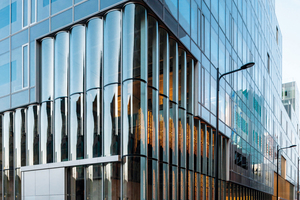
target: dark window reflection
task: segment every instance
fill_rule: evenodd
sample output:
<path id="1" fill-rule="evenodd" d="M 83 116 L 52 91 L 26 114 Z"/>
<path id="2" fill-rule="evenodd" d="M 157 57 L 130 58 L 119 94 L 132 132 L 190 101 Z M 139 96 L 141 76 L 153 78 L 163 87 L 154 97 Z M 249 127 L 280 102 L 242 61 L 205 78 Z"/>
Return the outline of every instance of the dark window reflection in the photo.
<path id="1" fill-rule="evenodd" d="M 148 193 L 147 199 L 151 200 L 155 200 L 158 199 L 158 162 L 155 160 L 148 160 L 148 188 L 147 188 L 148 190 L 147 195 Z"/>
<path id="2" fill-rule="evenodd" d="M 178 108 L 176 104 L 172 102 L 169 102 L 169 157 L 170 155 L 169 163 L 177 165 L 178 150 L 177 139 L 177 134 L 178 136 L 177 129 L 177 116 L 176 118 Z"/>
<path id="3" fill-rule="evenodd" d="M 8 200 L 14 200 L 14 170 L 4 170 L 3 173 L 3 199 Z"/>
<path id="4" fill-rule="evenodd" d="M 26 111 L 27 110 L 23 109 L 21 111 L 21 166 L 26 166 Z"/>
<path id="5" fill-rule="evenodd" d="M 186 118 L 186 114 L 184 110 L 183 109 L 179 109 L 178 112 L 178 137 L 179 159 L 179 166 L 184 167 L 186 166 L 186 129 L 185 131 L 186 122 L 185 124 Z"/>
<path id="6" fill-rule="evenodd" d="M 38 108 L 37 106 L 33 106 L 33 138 L 34 136 L 33 141 L 33 164 L 39 164 L 39 140 L 38 123 L 39 125 L 38 118 Z"/>
<path id="7" fill-rule="evenodd" d="M 151 88 L 148 88 L 148 111 L 147 128 L 148 134 L 147 138 L 148 146 L 148 157 L 153 158 L 158 158 L 158 91 Z"/>
<path id="8" fill-rule="evenodd" d="M 159 189 L 158 187 L 159 193 L 159 199 L 163 200 L 167 200 L 168 198 L 168 187 L 169 183 L 168 178 L 169 173 L 168 172 L 168 164 L 163 163 L 159 163 Z"/>
<path id="9" fill-rule="evenodd" d="M 20 169 L 16 169 L 15 172 L 15 200 L 21 200 L 21 173 Z"/>
<path id="10" fill-rule="evenodd" d="M 82 166 L 79 166 L 75 167 L 67 168 L 67 192 L 68 200 L 80 200 L 84 199 L 84 195 L 85 191 L 84 188 L 84 172 L 85 168 Z"/>
<path id="11" fill-rule="evenodd" d="M 153 17 L 149 16 L 148 17 L 148 84 L 153 87 L 157 89 L 158 89 L 158 58 L 158 23 Z"/>
<path id="12" fill-rule="evenodd" d="M 194 165 L 193 167 L 193 120 L 194 120 L 192 115 L 188 114 L 187 113 L 186 134 L 186 145 L 187 157 L 186 155 L 187 161 L 187 168 L 189 169 L 193 169 Z"/>
<path id="13" fill-rule="evenodd" d="M 46 130 L 47 136 L 47 163 L 52 163 L 53 161 L 53 141 L 52 124 L 52 103 L 48 101 L 47 103 L 46 101 L 46 108 L 47 126 L 47 132 Z"/>
<path id="14" fill-rule="evenodd" d="M 91 165 L 93 166 L 88 166 L 86 169 L 86 192 L 87 190 L 86 198 L 90 200 L 100 200 L 104 199 L 102 197 L 103 193 L 102 190 L 103 184 L 102 165 Z"/>
<path id="15" fill-rule="evenodd" d="M 176 200 L 178 195 L 178 188 L 177 190 L 178 179 L 177 175 L 178 171 L 178 167 L 174 166 L 170 166 L 169 177 L 169 192 L 170 190 L 169 194 L 170 196 L 168 197 L 172 200 Z"/>
<path id="16" fill-rule="evenodd" d="M 168 162 L 168 146 L 167 148 L 168 142 L 168 131 L 167 126 L 168 121 L 167 117 L 168 105 L 168 99 L 165 97 L 160 95 L 159 98 L 159 157 L 160 161 L 163 161 Z"/>
<path id="17" fill-rule="evenodd" d="M 104 199 L 121 199 L 120 192 L 120 179 L 121 177 L 120 172 L 120 163 L 108 163 L 110 164 L 106 164 L 104 168 Z"/>

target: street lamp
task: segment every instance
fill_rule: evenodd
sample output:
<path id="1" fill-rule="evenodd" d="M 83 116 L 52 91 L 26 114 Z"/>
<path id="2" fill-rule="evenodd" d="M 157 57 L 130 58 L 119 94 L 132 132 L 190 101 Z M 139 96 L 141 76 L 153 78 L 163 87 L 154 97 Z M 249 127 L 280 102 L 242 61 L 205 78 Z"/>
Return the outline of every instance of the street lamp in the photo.
<path id="1" fill-rule="evenodd" d="M 277 145 L 277 187 L 276 194 L 277 192 L 276 196 L 278 200 L 278 177 L 279 179 L 278 172 L 278 165 L 279 155 L 279 151 L 285 149 L 296 147 L 298 145 L 292 145 L 287 147 L 279 148 L 279 145 Z"/>
<path id="2" fill-rule="evenodd" d="M 256 64 L 254 62 L 250 62 L 242 66 L 238 69 L 219 75 L 219 68 L 217 68 L 217 77 L 218 75 L 217 82 L 217 87 L 216 112 L 216 136 L 215 140 L 216 144 L 216 153 L 215 172 L 215 183 L 214 181 L 215 187 L 215 200 L 218 200 L 218 176 L 219 154 L 218 136 L 219 128 L 219 93 L 220 79 L 225 76 L 229 74 L 230 74 L 243 70 L 250 68 Z"/>

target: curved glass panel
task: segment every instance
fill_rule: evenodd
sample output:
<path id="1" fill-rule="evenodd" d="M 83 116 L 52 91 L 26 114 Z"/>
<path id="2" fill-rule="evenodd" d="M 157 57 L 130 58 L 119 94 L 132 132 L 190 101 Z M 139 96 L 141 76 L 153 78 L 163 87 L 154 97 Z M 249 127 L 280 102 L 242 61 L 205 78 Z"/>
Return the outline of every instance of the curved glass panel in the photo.
<path id="1" fill-rule="evenodd" d="M 160 43 L 159 50 L 159 61 L 160 59 L 159 68 L 159 93 L 168 96 L 169 90 L 169 84 L 168 80 L 169 74 L 169 37 L 168 32 L 164 29 L 160 28 L 159 31 L 159 39 Z"/>
<path id="2" fill-rule="evenodd" d="M 178 181 L 178 167 L 176 166 L 170 166 L 169 183 L 170 183 L 169 186 L 169 192 L 170 190 L 169 194 L 169 196 L 170 194 L 169 199 L 173 200 L 177 200 L 178 198 L 178 187 L 177 189 Z"/>
<path id="3" fill-rule="evenodd" d="M 125 157 L 123 160 L 123 199 L 146 199 L 146 158 L 144 157 Z"/>
<path id="4" fill-rule="evenodd" d="M 14 126 L 13 121 L 14 113 L 12 112 L 5 112 L 3 118 L 3 133 L 2 138 L 3 136 L 3 157 L 2 155 L 3 161 L 3 170 L 8 169 L 13 169 L 13 161 L 14 154 L 13 156 L 14 148 L 13 144 L 14 134 L 13 130 Z"/>
<path id="5" fill-rule="evenodd" d="M 179 166 L 185 168 L 186 166 L 186 114 L 185 110 L 181 109 L 178 109 L 178 137 L 179 155 Z"/>
<path id="6" fill-rule="evenodd" d="M 121 86 L 116 84 L 113 85 L 105 86 L 104 91 L 104 96 L 103 94 L 104 100 L 104 131 L 105 135 L 104 140 L 104 155 L 106 156 L 115 155 L 119 155 L 120 153 L 120 145 L 121 123 Z"/>
<path id="7" fill-rule="evenodd" d="M 27 159 L 26 164 L 27 166 L 30 165 L 38 164 L 39 162 L 39 144 L 38 119 L 38 111 L 39 113 L 38 106 L 36 105 L 32 105 L 28 107 L 27 114 L 27 151 L 26 157 Z"/>
<path id="8" fill-rule="evenodd" d="M 185 200 L 186 198 L 186 176 L 185 171 L 187 170 L 180 168 L 179 171 L 178 184 L 179 198 L 177 199 L 181 200 Z"/>
<path id="9" fill-rule="evenodd" d="M 148 153 L 148 157 L 158 159 L 158 91 L 151 88 L 148 88 L 148 97 L 147 95 L 148 101 L 147 100 L 148 107 L 147 126 L 147 133 Z"/>
<path id="10" fill-rule="evenodd" d="M 186 159 L 187 157 L 187 169 L 193 170 L 194 165 L 193 160 L 193 133 L 194 119 L 193 115 L 189 114 L 187 114 L 186 127 L 186 148 L 187 154 Z"/>
<path id="11" fill-rule="evenodd" d="M 179 55 L 178 78 L 178 103 L 179 107 L 186 108 L 186 100 L 185 96 L 186 90 L 186 52 L 183 50 L 179 48 Z"/>
<path id="12" fill-rule="evenodd" d="M 147 160 L 148 164 L 147 166 L 148 174 L 148 179 L 147 196 L 149 200 L 157 200 L 158 198 L 158 165 L 158 161 L 149 159 Z"/>
<path id="13" fill-rule="evenodd" d="M 133 154 L 146 155 L 146 127 L 147 113 L 146 115 L 147 106 L 146 97 L 147 87 L 146 83 L 139 81 L 127 81 L 123 83 L 123 126 L 123 155 L 129 155 Z"/>
<path id="14" fill-rule="evenodd" d="M 191 199 L 190 200 L 194 199 L 194 175 L 193 171 L 190 171 L 190 169 L 187 173 L 187 199 Z"/>
<path id="15" fill-rule="evenodd" d="M 67 168 L 67 191 L 67 195 L 70 200 L 84 199 L 85 193 L 85 168 L 82 166 L 79 166 L 75 167 L 71 167 Z"/>
<path id="16" fill-rule="evenodd" d="M 55 50 L 54 57 L 55 63 L 54 61 L 55 83 L 55 89 L 54 94 L 55 98 L 60 97 L 64 97 L 68 95 L 68 88 L 67 88 L 69 60 L 69 33 L 67 32 L 60 32 L 56 35 L 55 42 Z"/>
<path id="17" fill-rule="evenodd" d="M 69 114 L 70 118 L 70 133 L 69 138 L 70 136 L 69 143 L 70 141 L 69 149 L 70 153 L 69 160 L 83 159 L 84 155 L 84 145 L 83 124 L 83 94 L 75 94 L 71 96 L 70 97 L 70 110 Z"/>
<path id="18" fill-rule="evenodd" d="M 109 163 L 104 166 L 104 199 L 121 199 L 120 188 L 120 179 L 121 181 L 120 173 L 120 163 Z"/>
<path id="19" fill-rule="evenodd" d="M 53 161 L 53 141 L 52 124 L 52 120 L 53 110 L 52 112 L 53 107 L 52 102 L 48 101 L 41 104 L 41 115 L 40 144 L 40 164 L 52 163 Z"/>
<path id="20" fill-rule="evenodd" d="M 0 157 L 2 160 L 2 155 L 3 143 L 2 139 L 4 127 L 3 126 L 4 118 L 2 114 L 0 114 L 0 142 L 1 140 L 0 145 Z M 2 183 L 2 175 L 1 177 L 2 173 L 2 162 L 0 162 L 0 183 Z M 0 194 L 2 197 L 2 192 L 0 189 Z"/>
<path id="21" fill-rule="evenodd" d="M 169 75 L 169 99 L 177 103 L 178 101 L 178 94 L 177 96 L 178 88 L 178 46 L 175 40 L 171 39 L 170 40 L 170 56 L 169 65 L 170 63 L 169 70 L 170 70 Z"/>
<path id="22" fill-rule="evenodd" d="M 169 161 L 168 154 L 168 112 L 168 99 L 165 97 L 160 95 L 159 98 L 159 160 L 162 161 L 167 162 Z"/>
<path id="23" fill-rule="evenodd" d="M 24 109 L 17 109 L 15 112 L 15 116 L 14 121 L 15 119 L 14 134 L 14 168 L 16 168 L 27 165 L 26 164 L 26 119 L 26 110 Z"/>
<path id="24" fill-rule="evenodd" d="M 201 140 L 201 124 L 199 119 L 195 119 L 194 122 L 194 152 L 194 170 L 198 172 L 201 172 Z"/>
<path id="25" fill-rule="evenodd" d="M 67 120 L 68 100 L 67 98 L 60 98 L 55 100 L 54 109 L 54 140 L 55 138 L 54 145 L 54 162 L 57 162 L 64 161 L 68 160 L 68 124 Z"/>
<path id="26" fill-rule="evenodd" d="M 15 196 L 14 200 L 21 200 L 21 172 L 20 168 L 16 169 L 15 170 L 15 181 L 14 179 L 15 185 Z"/>
<path id="27" fill-rule="evenodd" d="M 201 188 L 201 174 L 197 173 L 194 173 L 194 189 L 195 189 L 194 193 L 195 191 L 194 196 L 194 200 L 200 200 L 204 197 L 202 196 L 201 195 L 201 190 L 202 192 L 203 188 Z M 224 193 L 224 195 L 226 191 L 225 187 L 224 190 L 220 190 L 225 192 Z M 220 199 L 225 199 L 225 196 L 222 198 Z"/>
<path id="28" fill-rule="evenodd" d="M 72 6 L 72 0 L 51 0 L 51 15 L 52 15 L 61 11 L 71 6 Z"/>
<path id="29" fill-rule="evenodd" d="M 157 89 L 158 89 L 158 78 L 159 56 L 159 52 L 158 47 L 159 49 L 158 27 L 158 23 L 153 17 L 149 16 L 148 17 L 148 81 L 147 79 L 149 85 Z"/>
<path id="30" fill-rule="evenodd" d="M 86 199 L 93 200 L 101 200 L 104 198 L 102 197 L 103 193 L 102 189 L 103 187 L 103 182 L 102 165 L 91 165 L 93 166 L 88 166 L 86 169 L 86 188 L 87 192 L 86 195 Z"/>
<path id="31" fill-rule="evenodd" d="M 72 28 L 70 36 L 70 85 L 69 94 L 73 94 L 79 92 L 83 92 L 83 76 L 84 72 L 85 52 L 85 26 L 81 25 L 77 25 Z"/>
<path id="32" fill-rule="evenodd" d="M 89 21 L 87 25 L 86 48 L 86 90 L 88 90 L 92 88 L 96 88 L 101 87 L 103 69 L 102 71 L 103 59 L 103 20 L 100 18 L 94 18 Z"/>
<path id="33" fill-rule="evenodd" d="M 194 112 L 194 108 L 193 103 L 194 103 L 193 99 L 194 83 L 194 60 L 192 58 L 188 58 L 187 61 L 187 73 L 186 94 L 187 112 L 193 113 Z"/>
<path id="34" fill-rule="evenodd" d="M 42 78 L 41 82 L 42 84 L 41 93 L 42 93 L 41 97 L 41 101 L 53 100 L 53 82 L 54 78 L 53 78 L 54 58 L 54 42 L 53 38 L 47 38 L 42 41 L 42 49 L 41 64 Z"/>
<path id="35" fill-rule="evenodd" d="M 146 56 L 147 48 L 147 14 L 146 9 L 142 6 L 138 4 L 129 4 L 125 6 L 123 14 L 123 30 L 122 28 L 123 37 L 122 39 L 123 43 L 122 48 L 123 46 L 123 80 L 131 78 L 138 78 L 142 79 L 146 81 L 147 77 L 147 54 Z"/>
<path id="36" fill-rule="evenodd" d="M 164 163 L 159 163 L 159 186 L 158 190 L 159 195 L 159 199 L 163 200 L 167 200 L 168 198 L 168 194 L 169 180 L 168 182 L 169 175 L 168 170 L 169 172 L 169 168 L 168 164 Z"/>
<path id="37" fill-rule="evenodd" d="M 87 92 L 86 97 L 86 145 L 86 158 L 100 157 L 102 154 L 102 146 L 103 148 L 102 142 L 103 138 L 102 131 L 102 111 L 103 113 L 102 106 L 102 91 L 97 89 L 95 90 L 91 90 Z"/>
<path id="38" fill-rule="evenodd" d="M 119 10 L 115 10 L 106 14 L 104 24 L 104 86 L 111 83 L 120 83 L 121 69 L 121 17 L 121 13 Z"/>
<path id="39" fill-rule="evenodd" d="M 177 130 L 178 126 L 177 124 L 178 118 L 178 105 L 170 101 L 169 104 L 169 154 L 169 163 L 172 164 L 177 165 L 178 161 L 178 134 Z"/>

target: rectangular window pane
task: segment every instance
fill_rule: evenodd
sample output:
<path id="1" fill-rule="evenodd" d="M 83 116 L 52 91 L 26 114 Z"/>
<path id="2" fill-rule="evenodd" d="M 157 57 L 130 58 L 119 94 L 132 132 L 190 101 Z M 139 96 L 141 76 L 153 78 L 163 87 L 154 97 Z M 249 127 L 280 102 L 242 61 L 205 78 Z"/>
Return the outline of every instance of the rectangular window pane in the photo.
<path id="1" fill-rule="evenodd" d="M 31 14 L 30 19 L 31 23 L 37 22 L 36 21 L 36 0 L 31 0 L 30 8 L 31 10 Z"/>
<path id="2" fill-rule="evenodd" d="M 23 27 L 26 27 L 28 24 L 28 0 L 23 0 Z"/>
<path id="3" fill-rule="evenodd" d="M 0 96 L 3 96 L 9 94 L 10 90 L 9 70 L 9 53 L 7 53 L 0 56 Z"/>
<path id="4" fill-rule="evenodd" d="M 28 87 L 28 64 L 29 66 L 28 59 L 29 61 L 28 56 L 28 45 L 24 45 L 26 46 L 23 46 L 23 88 L 24 88 Z"/>

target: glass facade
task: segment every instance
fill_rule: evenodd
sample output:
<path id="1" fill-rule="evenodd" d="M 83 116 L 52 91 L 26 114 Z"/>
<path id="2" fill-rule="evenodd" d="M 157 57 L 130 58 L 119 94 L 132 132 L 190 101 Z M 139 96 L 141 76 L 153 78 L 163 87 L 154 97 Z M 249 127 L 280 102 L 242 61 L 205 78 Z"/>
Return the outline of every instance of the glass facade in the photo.
<path id="1" fill-rule="evenodd" d="M 4 0 L 0 5 L 0 115 L 1 157 L 0 192 L 3 199 L 21 199 L 22 189 L 22 170 L 24 166 L 40 167 L 53 162 L 63 167 L 65 162 L 119 156 L 120 162 L 105 162 L 92 165 L 64 166 L 67 175 L 65 179 L 66 195 L 71 199 L 213 199 L 215 187 L 215 162 L 219 159 L 219 199 L 270 199 L 274 192 L 274 174 L 276 167 L 276 148 L 299 143 L 298 121 L 291 121 L 281 102 L 281 81 L 282 77 L 281 54 L 281 35 L 275 13 L 274 1 L 198 0 L 145 0 L 138 3 L 125 3 L 118 0 L 43 0 Z M 286 172 L 282 176 L 294 186 L 297 181 L 297 168 L 296 163 L 300 147 L 280 152 L 286 160 Z M 225 77 L 220 81 L 220 101 L 216 101 L 218 69 L 222 73 L 237 69 L 251 60 L 256 63 L 254 67 Z M 217 103 L 219 103 L 220 135 L 215 134 Z M 216 145 L 219 145 L 219 158 L 216 158 Z"/>

